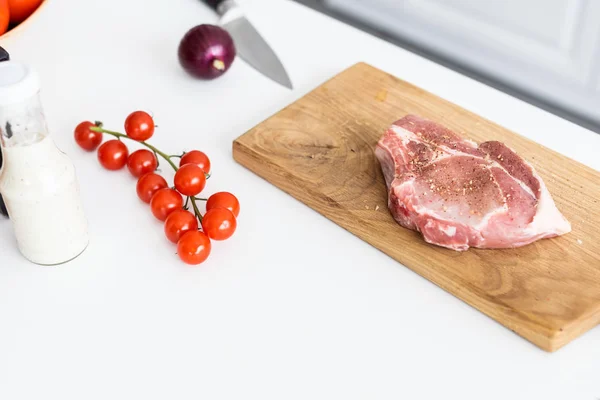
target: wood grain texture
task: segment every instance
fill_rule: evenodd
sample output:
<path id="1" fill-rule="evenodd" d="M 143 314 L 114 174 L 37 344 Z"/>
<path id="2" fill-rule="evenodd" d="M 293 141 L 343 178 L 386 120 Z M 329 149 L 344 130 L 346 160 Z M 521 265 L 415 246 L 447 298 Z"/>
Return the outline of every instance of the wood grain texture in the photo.
<path id="1" fill-rule="evenodd" d="M 359 63 L 349 68 L 235 140 L 233 144 L 233 156 L 239 163 L 416 272 L 545 350 L 554 351 L 600 323 L 600 245 L 597 234 L 600 230 L 600 173 L 419 88 L 363 63 Z M 374 155 L 375 144 L 389 125 L 406 114 L 415 114 L 440 123 L 462 135 L 477 141 L 496 140 L 504 142 L 533 164 L 544 180 L 558 207 L 572 224 L 573 232 L 558 238 L 542 240 L 518 249 L 496 250 L 471 249 L 461 253 L 427 244 L 418 233 L 403 228 L 394 221 L 387 207 L 387 190 L 379 164 Z"/>

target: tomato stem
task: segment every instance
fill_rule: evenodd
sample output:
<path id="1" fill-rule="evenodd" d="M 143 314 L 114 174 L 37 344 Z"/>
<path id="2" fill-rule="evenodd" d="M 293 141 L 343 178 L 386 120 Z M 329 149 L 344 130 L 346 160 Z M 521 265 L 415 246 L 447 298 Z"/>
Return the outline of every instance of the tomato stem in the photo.
<path id="1" fill-rule="evenodd" d="M 144 141 L 135 141 L 141 144 L 153 151 L 154 153 L 159 155 L 168 162 L 176 172 L 179 168 L 175 165 L 167 154 L 161 151 L 154 146 Z M 127 138 L 133 140 L 126 135 L 118 132 L 108 130 L 101 127 L 96 126 L 89 129 L 96 132 L 106 133 L 113 136 L 119 139 L 122 138 Z"/>
<path id="2" fill-rule="evenodd" d="M 209 199 L 205 198 L 194 197 L 194 200 L 203 201 L 209 201 L 207 200 Z"/>
<path id="3" fill-rule="evenodd" d="M 176 173 L 179 168 L 175 165 L 171 159 L 171 157 L 154 146 L 144 141 L 136 141 L 141 144 L 153 151 L 155 155 L 159 155 L 170 164 Z M 122 138 L 126 138 L 131 140 L 135 140 L 124 134 L 118 132 L 112 131 L 102 128 L 102 122 L 96 122 L 96 126 L 90 127 L 91 131 L 108 134 L 113 136 L 120 140 Z M 194 211 L 195 215 L 201 224 L 203 217 L 198 208 L 195 200 L 204 200 L 199 198 L 198 199 L 192 196 L 187 198 L 191 201 Z M 208 174 L 204 174 L 206 175 L 211 176 Z M 157 159 L 158 162 L 158 156 Z M 187 206 L 187 200 L 186 203 Z"/>
<path id="4" fill-rule="evenodd" d="M 191 201 L 194 211 L 194 212 L 200 223 L 200 225 L 201 225 L 203 217 L 198 208 L 194 197 L 191 197 Z"/>

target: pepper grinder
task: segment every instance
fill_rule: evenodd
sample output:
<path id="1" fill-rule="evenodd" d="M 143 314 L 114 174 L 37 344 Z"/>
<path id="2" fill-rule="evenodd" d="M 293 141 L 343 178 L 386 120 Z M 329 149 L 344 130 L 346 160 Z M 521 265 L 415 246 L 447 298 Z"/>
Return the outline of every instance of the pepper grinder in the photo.
<path id="1" fill-rule="evenodd" d="M 0 48 L 0 62 L 4 61 L 8 61 L 10 57 L 7 51 L 1 47 Z M 0 214 L 5 215 L 3 216 L 8 216 L 8 213 L 4 202 L 0 193 Z M 2 152 L 0 148 L 0 169 L 2 168 L 3 158 Z"/>

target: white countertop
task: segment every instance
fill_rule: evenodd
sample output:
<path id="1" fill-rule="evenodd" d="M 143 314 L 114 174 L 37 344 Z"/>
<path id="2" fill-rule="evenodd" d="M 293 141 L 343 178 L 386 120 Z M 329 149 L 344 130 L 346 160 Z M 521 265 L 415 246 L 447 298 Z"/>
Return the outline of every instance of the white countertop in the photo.
<path id="1" fill-rule="evenodd" d="M 599 170 L 600 136 L 525 103 L 287 0 L 241 0 L 253 22 L 281 56 L 296 87 L 291 92 L 268 80 L 238 59 L 226 75 L 212 82 L 195 81 L 182 72 L 175 55 L 180 37 L 194 25 L 216 21 L 215 15 L 197 0 L 51 0 L 28 26 L 0 40 L 14 58 L 34 64 L 43 78 L 43 100 L 54 139 L 76 164 L 91 230 L 91 244 L 82 256 L 60 267 L 41 267 L 25 261 L 16 249 L 9 220 L 0 220 L 0 399 L 283 399 L 545 399 L 594 400 L 600 398 L 600 329 L 596 328 L 552 355 L 543 351 L 391 259 L 234 162 L 231 155 L 231 140 L 353 63 L 366 61 Z M 175 247 L 164 238 L 162 226 L 135 196 L 135 180 L 126 173 L 101 170 L 94 155 L 76 148 L 71 131 L 82 120 L 100 120 L 119 130 L 128 113 L 139 108 L 153 111 L 159 128 L 151 142 L 172 153 L 196 147 L 210 154 L 214 172 L 205 191 L 231 190 L 242 204 L 238 230 L 231 240 L 214 244 L 210 260 L 195 269 L 185 266 L 175 255 Z"/>

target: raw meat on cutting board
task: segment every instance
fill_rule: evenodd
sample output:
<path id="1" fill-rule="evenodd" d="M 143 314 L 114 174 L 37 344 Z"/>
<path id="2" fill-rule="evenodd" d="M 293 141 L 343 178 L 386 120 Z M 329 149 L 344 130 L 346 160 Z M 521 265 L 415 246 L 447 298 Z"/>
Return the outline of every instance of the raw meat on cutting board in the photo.
<path id="1" fill-rule="evenodd" d="M 395 220 L 404 227 L 420 232 L 427 242 L 462 252 L 470 247 L 487 248 L 511 248 L 526 245 L 540 239 L 553 237 L 570 232 L 570 224 L 557 208 L 543 181 L 532 166 L 500 141 L 490 141 L 479 144 L 463 138 L 437 123 L 412 115 L 407 115 L 390 126 L 376 146 L 375 153 L 381 165 L 389 192 L 388 205 Z"/>

